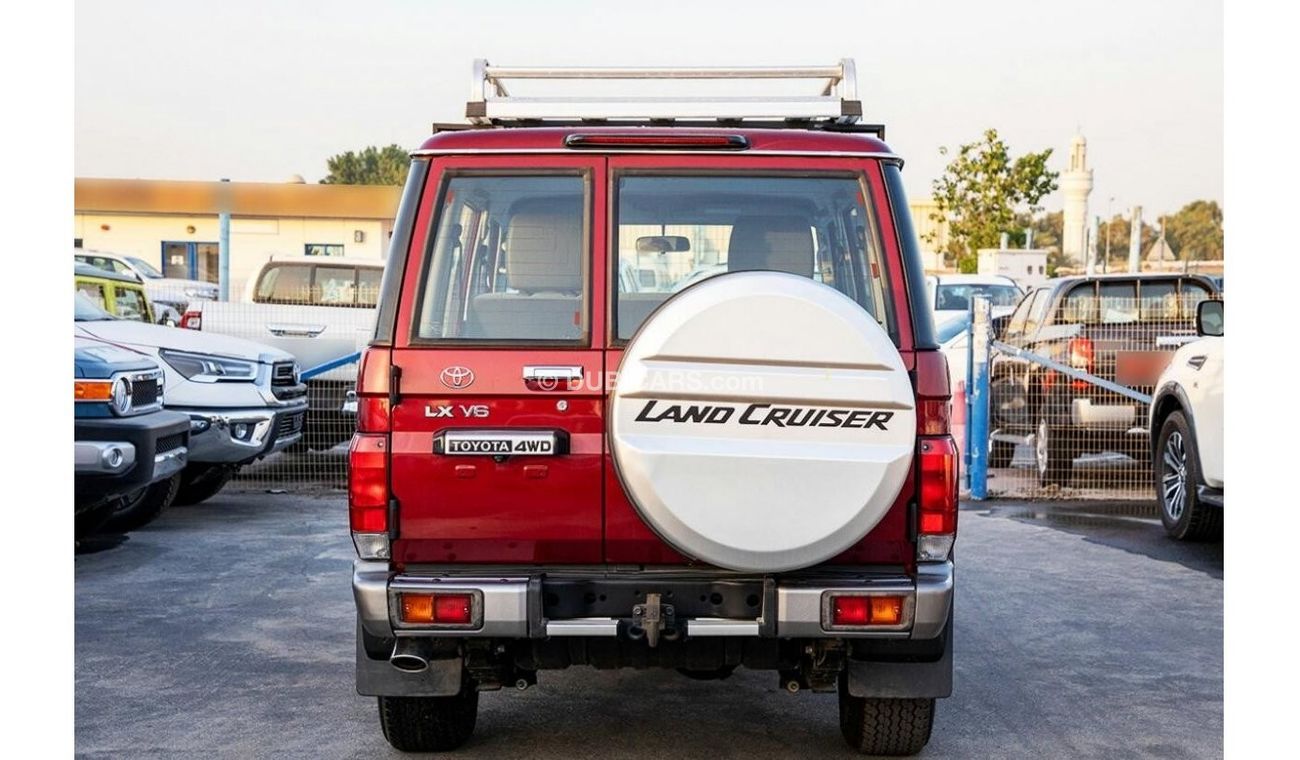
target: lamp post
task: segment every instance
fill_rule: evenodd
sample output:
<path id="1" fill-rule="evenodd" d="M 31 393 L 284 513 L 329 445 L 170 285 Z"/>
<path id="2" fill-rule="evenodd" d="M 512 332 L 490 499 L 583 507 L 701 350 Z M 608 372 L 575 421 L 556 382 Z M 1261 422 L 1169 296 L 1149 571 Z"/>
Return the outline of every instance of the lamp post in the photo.
<path id="1" fill-rule="evenodd" d="M 1113 219 L 1112 206 L 1115 199 L 1112 196 L 1108 198 L 1105 249 L 1103 264 L 1103 273 L 1108 272 L 1108 264 L 1110 256 L 1110 245 L 1111 241 L 1110 228 L 1113 224 Z"/>

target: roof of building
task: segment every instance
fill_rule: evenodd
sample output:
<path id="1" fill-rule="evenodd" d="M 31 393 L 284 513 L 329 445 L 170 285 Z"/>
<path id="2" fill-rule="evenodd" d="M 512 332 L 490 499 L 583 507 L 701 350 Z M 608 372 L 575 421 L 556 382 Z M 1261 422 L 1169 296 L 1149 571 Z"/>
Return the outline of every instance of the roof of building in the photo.
<path id="1" fill-rule="evenodd" d="M 77 213 L 122 213 L 200 215 L 215 215 L 225 211 L 241 217 L 368 219 L 390 220 L 395 216 L 402 188 L 395 186 L 189 181 L 135 179 L 77 178 L 74 182 L 74 208 Z"/>
<path id="2" fill-rule="evenodd" d="M 776 129 L 696 127 L 620 126 L 544 127 L 458 129 L 436 133 L 425 141 L 419 150 L 442 153 L 493 151 L 551 151 L 579 155 L 585 151 L 566 147 L 565 142 L 570 135 L 633 135 L 642 137 L 704 135 L 719 136 L 738 135 L 748 139 L 748 149 L 725 151 L 738 155 L 760 152 L 893 153 L 888 145 L 870 133 L 860 132 L 840 132 L 827 129 Z M 628 151 L 645 152 L 644 148 L 629 148 Z M 611 151 L 591 149 L 594 154 Z"/>

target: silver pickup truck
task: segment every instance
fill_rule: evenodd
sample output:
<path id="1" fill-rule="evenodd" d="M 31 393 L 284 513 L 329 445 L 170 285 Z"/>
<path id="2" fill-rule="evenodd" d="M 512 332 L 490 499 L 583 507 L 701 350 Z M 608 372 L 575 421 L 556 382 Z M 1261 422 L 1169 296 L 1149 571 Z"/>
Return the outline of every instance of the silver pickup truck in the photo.
<path id="1" fill-rule="evenodd" d="M 357 366 L 355 359 L 372 334 L 384 262 L 378 260 L 337 257 L 277 256 L 266 262 L 248 282 L 243 300 L 193 302 L 182 318 L 182 327 L 249 339 L 284 350 L 297 360 L 308 388 L 309 409 L 303 441 L 311 449 L 328 449 L 351 438 L 355 417 L 344 409 L 348 393 L 355 385 Z"/>

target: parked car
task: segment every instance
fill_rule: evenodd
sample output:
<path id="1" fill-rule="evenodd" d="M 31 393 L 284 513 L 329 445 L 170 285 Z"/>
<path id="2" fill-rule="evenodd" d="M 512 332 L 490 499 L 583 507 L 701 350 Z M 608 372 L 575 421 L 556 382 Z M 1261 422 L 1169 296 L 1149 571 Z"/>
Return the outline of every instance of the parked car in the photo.
<path id="1" fill-rule="evenodd" d="M 376 303 L 384 265 L 382 261 L 339 257 L 296 256 L 276 257 L 266 262 L 249 282 L 243 303 L 211 302 L 193 303 L 183 318 L 183 327 L 244 338 L 275 347 L 292 354 L 303 369 L 318 369 L 358 354 L 373 330 Z M 346 361 L 311 378 L 307 383 L 310 408 L 303 441 L 311 448 L 328 449 L 350 439 L 353 429 L 351 418 L 341 411 L 347 391 L 355 385 L 357 368 L 355 361 Z"/>
<path id="2" fill-rule="evenodd" d="M 951 692 L 958 451 L 949 431 L 949 371 L 934 336 L 898 158 L 869 128 L 820 119 L 707 128 L 648 122 L 634 126 L 511 123 L 437 132 L 415 151 L 397 220 L 376 325 L 358 376 L 358 428 L 349 452 L 349 504 L 357 611 L 357 690 L 377 697 L 383 736 L 402 751 L 449 751 L 474 731 L 481 691 L 536 685 L 540 671 L 572 666 L 677 668 L 691 678 L 726 679 L 736 667 L 772 671 L 784 692 L 838 692 L 839 726 L 848 745 L 868 754 L 915 754 L 930 740 L 936 699 Z M 680 290 L 621 290 L 615 263 L 667 229 L 679 230 L 691 245 L 673 247 L 674 272 L 725 259 L 727 271 Z M 469 104 L 490 119 L 502 100 Z"/>
<path id="3" fill-rule="evenodd" d="M 1009 346 L 1149 395 L 1175 346 L 1194 338 L 1196 303 L 1218 296 L 1213 282 L 1203 276 L 1168 274 L 1117 274 L 1052 279 L 1023 299 L 1012 315 L 993 320 L 1000 340 Z M 1040 483 L 1069 485 L 1075 459 L 1079 454 L 1114 451 L 1145 460 L 1149 450 L 1145 404 L 1082 378 L 1070 377 L 1028 359 L 999 352 L 990 359 L 991 467 L 1006 467 L 1017 443 L 1033 442 Z"/>
<path id="4" fill-rule="evenodd" d="M 970 317 L 969 312 L 957 312 L 946 318 L 936 321 L 935 336 L 941 351 L 947 359 L 951 389 L 955 392 L 959 384 L 964 384 L 968 377 L 969 353 L 969 339 Z"/>
<path id="5" fill-rule="evenodd" d="M 117 318 L 153 324 L 158 321 L 156 312 L 139 280 L 128 274 L 121 274 L 78 263 L 75 267 L 74 279 L 76 292 L 84 296 L 104 310 Z"/>
<path id="6" fill-rule="evenodd" d="M 1197 334 L 1203 337 L 1178 349 L 1157 382 L 1150 409 L 1150 422 L 1154 486 L 1161 506 L 1162 523 L 1169 535 L 1178 539 L 1218 538 L 1222 536 L 1224 496 L 1223 321 L 1223 301 L 1203 301 L 1197 307 Z"/>
<path id="7" fill-rule="evenodd" d="M 937 320 L 945 313 L 969 311 L 971 298 L 977 295 L 988 297 L 991 302 L 991 313 L 995 317 L 1010 313 L 1023 296 L 1023 292 L 1015 281 L 1004 275 L 950 274 L 926 276 L 927 294 Z"/>
<path id="8" fill-rule="evenodd" d="M 76 538 L 81 538 L 109 522 L 115 530 L 137 527 L 143 522 L 124 521 L 120 512 L 124 501 L 138 500 L 140 492 L 165 492 L 186 465 L 190 424 L 186 415 L 163 410 L 164 375 L 157 363 L 144 355 L 103 342 L 74 336 L 74 506 Z"/>
<path id="9" fill-rule="evenodd" d="M 156 306 L 165 306 L 176 315 L 176 322 L 161 322 L 175 326 L 191 301 L 216 300 L 219 296 L 218 284 L 205 281 L 167 277 L 153 265 L 140 257 L 86 249 L 74 249 L 74 257 L 77 262 L 122 275 L 133 275 L 143 284 L 151 302 Z"/>
<path id="10" fill-rule="evenodd" d="M 216 494 L 242 466 L 281 450 L 299 440 L 306 409 L 305 388 L 299 380 L 299 369 L 292 356 L 271 347 L 231 337 L 162 327 L 115 318 L 79 294 L 76 300 L 76 334 L 141 352 L 156 361 L 166 375 L 165 408 L 184 413 L 190 422 L 189 461 L 176 484 L 174 502 L 181 504 L 198 503 Z"/>

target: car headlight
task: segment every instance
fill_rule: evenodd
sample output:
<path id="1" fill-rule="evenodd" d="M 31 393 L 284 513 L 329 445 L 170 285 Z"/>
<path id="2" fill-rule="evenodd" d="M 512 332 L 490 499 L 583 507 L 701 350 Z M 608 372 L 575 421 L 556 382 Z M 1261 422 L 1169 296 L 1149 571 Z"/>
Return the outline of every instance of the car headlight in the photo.
<path id="1" fill-rule="evenodd" d="M 192 299 L 216 300 L 218 296 L 218 291 L 214 289 L 198 288 L 188 288 L 184 290 L 184 295 Z"/>
<path id="2" fill-rule="evenodd" d="M 125 378 L 118 378 L 112 385 L 110 399 L 110 403 L 114 412 L 119 415 L 125 415 L 130 411 L 132 403 L 132 393 L 131 384 L 129 380 Z"/>
<path id="3" fill-rule="evenodd" d="M 163 350 L 159 353 L 163 360 L 187 379 L 199 382 L 240 381 L 254 381 L 257 369 L 256 363 L 216 356 Z"/>

